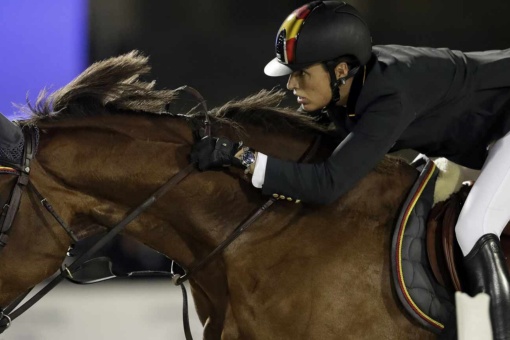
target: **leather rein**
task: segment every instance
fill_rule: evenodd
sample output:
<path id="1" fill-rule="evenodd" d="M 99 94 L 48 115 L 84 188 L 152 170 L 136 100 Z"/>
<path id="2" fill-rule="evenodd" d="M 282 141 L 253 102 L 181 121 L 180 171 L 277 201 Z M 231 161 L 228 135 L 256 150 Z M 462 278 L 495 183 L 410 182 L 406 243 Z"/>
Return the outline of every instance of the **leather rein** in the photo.
<path id="1" fill-rule="evenodd" d="M 131 222 L 152 205 L 157 200 L 180 182 L 196 169 L 194 161 L 173 176 L 141 204 L 129 212 L 127 216 L 118 223 L 70 264 L 61 266 L 59 273 L 49 282 L 29 299 L 18 307 L 33 288 L 28 289 L 5 308 L 0 308 L 0 334 L 7 329 L 14 320 L 27 310 L 59 284 L 62 280 L 72 278 L 72 273 L 84 263 L 95 253 L 101 249 L 123 230 Z M 76 243 L 78 239 L 71 229 L 53 208 L 46 198 L 44 198 L 29 179 L 30 165 L 35 155 L 37 142 L 33 136 L 32 128 L 24 130 L 26 140 L 22 166 L 16 166 L 18 178 L 10 197 L 9 203 L 4 205 L 0 215 L 0 251 L 4 248 L 9 239 L 8 235 L 13 223 L 20 204 L 23 191 L 25 187 L 29 187 L 36 195 L 45 208 L 63 228 L 71 239 Z M 250 226 L 270 207 L 280 198 L 271 197 L 251 215 L 234 230 L 231 234 L 203 259 L 180 275 L 172 272 L 172 280 L 174 284 L 180 286 L 183 294 L 183 324 L 186 340 L 193 340 L 189 323 L 187 293 L 184 283 L 190 279 L 195 273 L 212 261 L 215 256 L 226 248 Z M 189 92 L 202 106 L 204 113 L 204 120 L 203 125 L 205 136 L 211 136 L 211 125 L 208 110 L 204 99 L 198 91 L 188 86 L 183 86 L 175 90 Z M 320 145 L 320 137 L 317 137 L 298 162 L 307 162 L 314 156 Z"/>

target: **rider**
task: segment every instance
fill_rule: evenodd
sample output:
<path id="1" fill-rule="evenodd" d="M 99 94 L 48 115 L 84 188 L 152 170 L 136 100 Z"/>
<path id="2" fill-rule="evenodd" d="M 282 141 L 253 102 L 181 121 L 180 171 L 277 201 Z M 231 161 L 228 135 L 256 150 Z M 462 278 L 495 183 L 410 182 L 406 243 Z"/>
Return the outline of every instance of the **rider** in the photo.
<path id="1" fill-rule="evenodd" d="M 12 122 L 0 113 L 0 165 L 17 165 L 21 163 L 23 148 L 24 141 L 23 134 L 20 127 Z"/>
<path id="2" fill-rule="evenodd" d="M 451 50 L 391 45 L 373 47 L 368 26 L 356 9 L 346 3 L 333 1 L 314 1 L 297 9 L 287 17 L 278 31 L 276 39 L 276 58 L 267 64 L 264 71 L 269 76 L 289 76 L 287 87 L 297 98 L 301 110 L 309 113 L 321 109 L 344 135 L 338 146 L 325 162 L 313 164 L 302 164 L 280 160 L 246 148 L 238 149 L 238 145 L 222 138 L 219 144 L 215 138 L 204 138 L 193 147 L 192 156 L 201 171 L 242 162 L 253 175 L 251 182 L 265 194 L 277 193 L 307 202 L 326 204 L 334 201 L 349 190 L 377 164 L 387 152 L 402 149 L 413 149 L 431 157 L 445 157 L 458 164 L 482 171 L 465 204 L 456 228 L 473 294 L 486 291 L 491 297 L 491 318 L 495 339 L 510 339 L 510 277 L 501 248 L 499 237 L 510 218 L 510 78 L 506 73 L 510 68 L 510 50 L 466 53 Z"/>

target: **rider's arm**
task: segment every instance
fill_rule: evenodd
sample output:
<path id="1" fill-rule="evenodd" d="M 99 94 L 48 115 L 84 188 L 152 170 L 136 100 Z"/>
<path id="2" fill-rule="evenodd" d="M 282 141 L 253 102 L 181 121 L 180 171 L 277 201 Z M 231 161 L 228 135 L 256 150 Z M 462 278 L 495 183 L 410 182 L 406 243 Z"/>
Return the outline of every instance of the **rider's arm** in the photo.
<path id="1" fill-rule="evenodd" d="M 325 162 L 312 164 L 303 164 L 281 160 L 268 156 L 262 188 L 264 194 L 270 195 L 275 193 L 307 202 L 323 204 L 327 204 L 337 199 L 353 187 L 357 181 L 368 174 L 384 156 L 414 118 L 414 113 L 405 114 L 400 98 L 396 93 L 381 98 L 364 112 L 351 133 L 343 140 Z"/>

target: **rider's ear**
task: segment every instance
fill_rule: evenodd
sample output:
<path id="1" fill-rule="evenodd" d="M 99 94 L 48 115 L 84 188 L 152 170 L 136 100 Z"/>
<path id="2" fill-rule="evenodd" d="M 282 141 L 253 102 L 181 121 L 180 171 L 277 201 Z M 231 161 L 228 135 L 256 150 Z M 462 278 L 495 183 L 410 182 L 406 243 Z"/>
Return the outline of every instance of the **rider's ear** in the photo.
<path id="1" fill-rule="evenodd" d="M 340 62 L 335 68 L 335 74 L 338 80 L 339 79 L 346 78 L 348 74 L 349 70 L 348 64 L 344 62 Z M 345 83 L 345 82 L 346 81 L 342 82 Z"/>

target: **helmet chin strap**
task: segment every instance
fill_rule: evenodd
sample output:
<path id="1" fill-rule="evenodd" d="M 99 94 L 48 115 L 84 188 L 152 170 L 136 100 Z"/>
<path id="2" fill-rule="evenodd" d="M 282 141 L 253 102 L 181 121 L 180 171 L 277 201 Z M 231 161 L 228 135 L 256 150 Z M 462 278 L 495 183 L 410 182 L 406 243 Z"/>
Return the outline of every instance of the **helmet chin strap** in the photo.
<path id="1" fill-rule="evenodd" d="M 327 67 L 328 70 L 332 81 L 331 82 L 332 99 L 328 105 L 329 106 L 334 106 L 341 99 L 339 90 L 340 86 L 345 84 L 347 80 L 355 76 L 357 72 L 358 72 L 360 67 L 358 66 L 353 68 L 349 71 L 345 77 L 342 77 L 338 79 L 336 79 L 336 73 L 335 75 L 334 67 Z"/>

